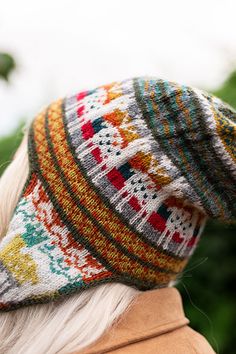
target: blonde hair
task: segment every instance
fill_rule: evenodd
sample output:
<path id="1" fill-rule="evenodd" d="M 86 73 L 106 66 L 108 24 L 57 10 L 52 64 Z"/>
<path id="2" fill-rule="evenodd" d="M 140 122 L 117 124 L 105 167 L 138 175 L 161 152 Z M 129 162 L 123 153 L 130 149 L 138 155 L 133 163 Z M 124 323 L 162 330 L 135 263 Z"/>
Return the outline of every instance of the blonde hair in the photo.
<path id="1" fill-rule="evenodd" d="M 86 347 L 99 338 L 111 325 L 115 323 L 123 312 L 128 308 L 132 301 L 140 292 L 134 288 L 118 283 L 111 283 L 98 286 L 68 297 L 55 303 L 42 304 L 27 307 L 5 313 L 0 313 L 0 354 L 53 354 L 57 353 L 64 354 L 75 352 L 80 350 Z M 13 160 L 4 173 L 0 181 L 0 239 L 6 234 L 7 228 L 28 175 L 29 170 L 27 149 L 26 134 Z"/>

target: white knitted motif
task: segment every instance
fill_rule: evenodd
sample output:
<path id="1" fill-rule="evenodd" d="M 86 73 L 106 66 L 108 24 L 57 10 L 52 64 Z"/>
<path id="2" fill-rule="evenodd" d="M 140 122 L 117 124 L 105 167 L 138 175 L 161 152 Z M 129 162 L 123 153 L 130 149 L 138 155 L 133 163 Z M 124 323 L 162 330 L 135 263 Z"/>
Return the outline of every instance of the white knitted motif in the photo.
<path id="1" fill-rule="evenodd" d="M 168 249 L 170 243 L 175 233 L 179 233 L 181 235 L 182 239 L 179 245 L 176 250 L 176 254 L 180 256 L 184 255 L 189 242 L 191 239 L 198 220 L 199 214 L 198 210 L 194 209 L 192 214 L 182 208 L 172 207 L 167 208 L 171 213 L 166 222 L 166 226 L 164 231 L 159 239 L 157 243 L 158 245 L 163 244 L 163 249 Z"/>

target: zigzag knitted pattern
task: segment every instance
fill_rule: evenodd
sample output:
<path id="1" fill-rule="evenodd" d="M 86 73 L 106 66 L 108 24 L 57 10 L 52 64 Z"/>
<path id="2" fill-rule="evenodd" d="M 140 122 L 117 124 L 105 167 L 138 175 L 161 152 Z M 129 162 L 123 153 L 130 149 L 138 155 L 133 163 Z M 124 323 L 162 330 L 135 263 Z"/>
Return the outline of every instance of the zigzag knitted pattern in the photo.
<path id="1" fill-rule="evenodd" d="M 220 100 L 202 91 L 163 80 L 136 78 L 110 84 L 54 102 L 33 120 L 29 134 L 28 144 L 30 168 L 30 174 L 16 208 L 7 233 L 0 244 L 0 310 L 5 311 L 31 304 L 52 301 L 64 295 L 106 282 L 121 282 L 145 291 L 154 287 L 164 287 L 179 276 L 196 247 L 208 217 L 229 221 L 234 220 L 236 215 L 235 193 L 236 165 L 236 112 Z"/>

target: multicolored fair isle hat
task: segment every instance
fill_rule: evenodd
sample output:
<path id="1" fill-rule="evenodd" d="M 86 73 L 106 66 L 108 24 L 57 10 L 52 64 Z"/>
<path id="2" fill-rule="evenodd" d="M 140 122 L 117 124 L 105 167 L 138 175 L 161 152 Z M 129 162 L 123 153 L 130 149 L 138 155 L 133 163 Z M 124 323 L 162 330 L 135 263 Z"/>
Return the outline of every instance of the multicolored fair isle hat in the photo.
<path id="1" fill-rule="evenodd" d="M 120 282 L 144 290 L 166 286 L 180 275 L 198 242 L 208 217 L 229 221 L 234 220 L 236 215 L 236 111 L 217 98 L 199 90 L 163 80 L 148 78 L 137 78 L 109 84 L 56 101 L 34 119 L 30 129 L 28 142 L 30 174 L 16 208 L 7 234 L 0 243 L 0 309 L 6 311 L 30 304 L 47 302 L 68 294 L 106 282 Z"/>

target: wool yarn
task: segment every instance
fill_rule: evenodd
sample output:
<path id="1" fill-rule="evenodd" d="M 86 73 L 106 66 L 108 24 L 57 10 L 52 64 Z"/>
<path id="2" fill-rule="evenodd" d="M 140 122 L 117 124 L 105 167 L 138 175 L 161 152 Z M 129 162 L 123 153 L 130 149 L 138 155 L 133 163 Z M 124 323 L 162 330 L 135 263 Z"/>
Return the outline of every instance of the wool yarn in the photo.
<path id="1" fill-rule="evenodd" d="M 98 87 L 54 102 L 33 119 L 29 132 L 28 145 L 30 172 L 14 212 L 7 234 L 0 243 L 0 310 L 7 311 L 31 304 L 51 301 L 72 293 L 106 282 L 121 282 L 143 290 L 168 286 L 169 282 L 180 276 L 182 271 L 196 247 L 208 217 L 229 222 L 236 217 L 236 138 L 236 111 L 216 97 L 200 90 L 164 80 L 153 78 L 138 77 Z"/>

